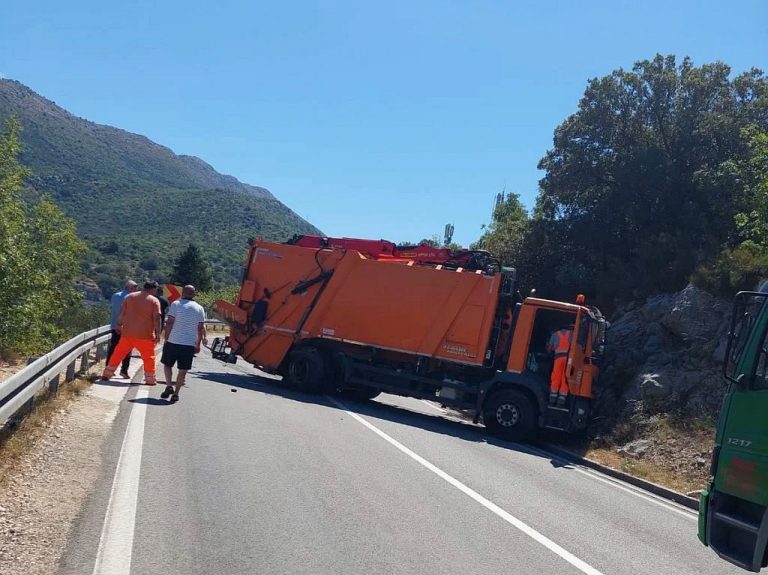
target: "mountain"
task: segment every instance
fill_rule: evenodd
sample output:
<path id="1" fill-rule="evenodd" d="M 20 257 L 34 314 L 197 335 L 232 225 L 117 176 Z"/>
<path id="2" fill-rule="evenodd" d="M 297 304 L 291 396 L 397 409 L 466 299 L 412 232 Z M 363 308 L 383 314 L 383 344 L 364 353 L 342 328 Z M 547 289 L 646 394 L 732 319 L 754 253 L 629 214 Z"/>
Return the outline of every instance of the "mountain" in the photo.
<path id="1" fill-rule="evenodd" d="M 0 79 L 0 125 L 14 114 L 21 121 L 23 149 L 20 160 L 34 173 L 28 182 L 30 196 L 49 194 L 77 224 L 79 233 L 89 246 L 84 275 L 97 282 L 104 293 L 108 293 L 130 276 L 140 279 L 147 276 L 166 281 L 174 259 L 192 241 L 210 258 L 216 285 L 237 283 L 249 238 L 255 237 L 283 241 L 295 233 L 320 234 L 318 230 L 289 209 L 264 188 L 243 183 L 231 176 L 221 174 L 198 157 L 181 155 L 143 136 L 76 117 L 17 81 Z"/>

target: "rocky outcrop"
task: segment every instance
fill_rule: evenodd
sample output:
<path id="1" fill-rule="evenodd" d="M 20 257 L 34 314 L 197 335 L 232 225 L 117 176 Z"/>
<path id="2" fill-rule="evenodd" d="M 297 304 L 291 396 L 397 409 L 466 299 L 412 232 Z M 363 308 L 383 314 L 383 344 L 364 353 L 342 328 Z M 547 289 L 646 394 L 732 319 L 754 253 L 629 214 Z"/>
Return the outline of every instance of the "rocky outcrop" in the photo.
<path id="1" fill-rule="evenodd" d="M 623 310 L 608 331 L 608 342 L 604 373 L 600 385 L 602 392 L 598 398 L 598 410 L 607 415 L 620 413 L 630 404 L 651 412 L 681 412 L 691 415 L 708 415 L 716 413 L 720 406 L 724 389 L 721 366 L 725 351 L 730 310 L 729 304 L 693 285 L 689 285 L 679 293 L 658 295 L 648 299 L 644 305 Z"/>
<path id="2" fill-rule="evenodd" d="M 97 303 L 102 303 L 105 301 L 102 295 L 102 293 L 98 285 L 91 280 L 81 280 L 76 282 L 75 289 L 82 294 L 84 302 L 92 304 Z"/>

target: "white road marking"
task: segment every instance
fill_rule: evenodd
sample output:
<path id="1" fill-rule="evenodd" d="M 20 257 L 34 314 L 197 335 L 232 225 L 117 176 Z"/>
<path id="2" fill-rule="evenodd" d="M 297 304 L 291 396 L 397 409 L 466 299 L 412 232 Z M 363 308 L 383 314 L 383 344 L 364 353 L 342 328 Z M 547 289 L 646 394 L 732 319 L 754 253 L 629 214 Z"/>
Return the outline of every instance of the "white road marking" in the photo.
<path id="1" fill-rule="evenodd" d="M 633 495 L 693 521 L 698 522 L 698 515 L 687 508 L 666 501 L 653 494 L 644 492 L 639 488 L 626 484 L 619 479 L 604 475 L 597 470 L 585 468 L 578 464 L 548 451 L 534 447 L 528 444 L 515 443 L 520 449 L 538 457 L 544 457 L 554 460 L 583 475 Z M 469 424 L 465 421 L 454 417 L 446 410 L 439 408 L 427 400 L 420 400 L 421 402 L 433 409 L 442 413 L 458 423 Z"/>
<path id="2" fill-rule="evenodd" d="M 142 387 L 138 391 L 129 419 L 116 470 L 96 558 L 93 575 L 130 575 L 132 553 L 143 444 L 146 409 L 147 405 L 143 402 L 148 396 L 148 388 Z"/>
<path id="3" fill-rule="evenodd" d="M 521 449 L 537 456 L 550 458 L 562 464 L 568 465 L 570 469 L 587 476 L 594 480 L 602 482 L 615 488 L 626 492 L 657 505 L 693 521 L 698 521 L 698 516 L 694 513 L 685 509 L 677 507 L 673 504 L 664 501 L 651 494 L 646 494 L 641 492 L 636 488 L 622 484 L 621 480 L 605 476 L 596 470 L 584 469 L 576 463 L 573 463 L 555 454 L 531 446 L 527 445 L 520 445 Z"/>
<path id="4" fill-rule="evenodd" d="M 602 573 L 519 519 L 509 513 L 425 459 L 408 448 L 357 414 L 349 410 L 345 404 L 332 397 L 327 396 L 328 399 L 350 416 L 375 433 L 402 452 L 455 487 L 516 528 L 556 554 L 584 573 L 590 575 L 602 575 Z"/>

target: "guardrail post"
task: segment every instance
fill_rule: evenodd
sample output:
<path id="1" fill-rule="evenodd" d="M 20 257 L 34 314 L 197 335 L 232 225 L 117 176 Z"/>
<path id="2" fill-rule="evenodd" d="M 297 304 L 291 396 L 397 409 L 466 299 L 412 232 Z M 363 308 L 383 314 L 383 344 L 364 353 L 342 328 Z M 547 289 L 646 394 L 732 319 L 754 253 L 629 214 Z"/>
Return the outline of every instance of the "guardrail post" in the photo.
<path id="1" fill-rule="evenodd" d="M 10 417 L 5 425 L 11 429 L 16 429 L 21 423 L 28 413 L 29 414 L 33 410 L 35 401 L 35 397 L 31 397 L 14 415 Z"/>
<path id="2" fill-rule="evenodd" d="M 74 380 L 75 376 L 75 372 L 76 360 L 74 360 L 67 366 L 65 378 L 65 382 L 70 382 Z"/>
<path id="3" fill-rule="evenodd" d="M 60 374 L 57 374 L 56 376 L 49 381 L 49 392 L 52 396 L 53 395 L 57 394 L 59 385 L 60 378 Z"/>
<path id="4" fill-rule="evenodd" d="M 87 372 L 87 371 L 89 367 L 89 362 L 90 350 L 84 352 L 81 356 L 80 368 L 79 372 L 83 373 Z"/>
<path id="5" fill-rule="evenodd" d="M 95 362 L 97 363 L 104 359 L 105 352 L 104 348 L 104 344 L 98 344 L 96 347 L 96 351 Z"/>

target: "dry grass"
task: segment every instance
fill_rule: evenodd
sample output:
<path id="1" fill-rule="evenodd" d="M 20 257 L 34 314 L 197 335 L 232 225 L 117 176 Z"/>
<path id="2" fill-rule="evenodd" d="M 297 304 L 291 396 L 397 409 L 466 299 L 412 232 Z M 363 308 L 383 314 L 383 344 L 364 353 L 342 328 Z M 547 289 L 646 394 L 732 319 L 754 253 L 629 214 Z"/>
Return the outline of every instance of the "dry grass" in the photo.
<path id="1" fill-rule="evenodd" d="M 584 456 L 609 467 L 666 487 L 682 493 L 687 493 L 702 489 L 705 485 L 700 476 L 677 472 L 665 466 L 657 465 L 651 462 L 640 460 L 617 453 L 615 450 L 603 448 L 594 448 L 588 450 Z"/>
<path id="2" fill-rule="evenodd" d="M 23 457 L 32 450 L 50 427 L 55 417 L 71 400 L 80 396 L 89 388 L 96 376 L 86 376 L 88 377 L 59 385 L 58 393 L 54 396 L 48 396 L 47 390 L 41 392 L 35 399 L 35 405 L 31 412 L 23 419 L 17 428 L 0 432 L 0 487 L 4 486 L 8 478 L 14 474 Z"/>

